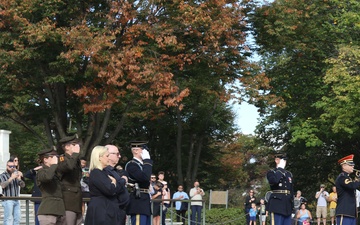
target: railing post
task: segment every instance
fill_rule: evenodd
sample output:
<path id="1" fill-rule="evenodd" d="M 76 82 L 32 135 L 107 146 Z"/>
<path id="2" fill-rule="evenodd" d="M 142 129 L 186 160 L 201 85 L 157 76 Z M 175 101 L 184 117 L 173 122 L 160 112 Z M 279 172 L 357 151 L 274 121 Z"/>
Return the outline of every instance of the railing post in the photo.
<path id="1" fill-rule="evenodd" d="M 191 199 L 190 202 L 188 204 L 188 225 L 191 225 L 191 212 L 190 214 L 191 210 Z"/>
<path id="2" fill-rule="evenodd" d="M 206 210 L 205 205 L 205 201 L 202 202 L 203 206 L 203 210 L 202 214 L 203 214 L 202 218 L 202 222 L 204 222 L 201 224 L 205 225 L 205 217 L 206 213 L 205 212 Z"/>
<path id="3" fill-rule="evenodd" d="M 29 225 L 30 224 L 29 217 L 29 200 L 25 200 L 26 202 L 26 225 Z M 34 216 L 36 217 L 36 215 Z M 36 220 L 36 218 L 34 219 Z"/>

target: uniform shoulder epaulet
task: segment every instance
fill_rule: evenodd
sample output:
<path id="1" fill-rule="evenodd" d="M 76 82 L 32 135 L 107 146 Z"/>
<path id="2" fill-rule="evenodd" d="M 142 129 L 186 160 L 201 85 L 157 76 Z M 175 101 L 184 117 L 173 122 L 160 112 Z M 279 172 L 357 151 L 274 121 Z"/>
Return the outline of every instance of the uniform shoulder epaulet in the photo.
<path id="1" fill-rule="evenodd" d="M 138 165 L 141 170 L 143 169 L 140 162 L 138 162 L 134 160 L 130 160 L 127 164 L 126 162 L 125 169 L 126 171 L 127 169 L 127 167 L 129 163 L 134 163 Z"/>
<path id="2" fill-rule="evenodd" d="M 267 172 L 270 173 L 268 172 L 276 173 L 276 169 L 271 169 Z"/>
<path id="3" fill-rule="evenodd" d="M 59 156 L 59 161 L 61 162 L 65 161 L 65 157 L 63 153 L 62 155 Z"/>

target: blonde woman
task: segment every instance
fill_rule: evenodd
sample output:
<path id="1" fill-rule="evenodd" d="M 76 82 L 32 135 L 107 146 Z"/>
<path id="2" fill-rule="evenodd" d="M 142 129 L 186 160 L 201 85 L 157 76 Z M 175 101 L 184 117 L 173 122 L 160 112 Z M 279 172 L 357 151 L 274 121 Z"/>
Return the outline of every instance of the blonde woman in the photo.
<path id="1" fill-rule="evenodd" d="M 89 180 L 90 200 L 86 214 L 85 225 L 113 224 L 120 224 L 120 212 L 118 208 L 118 202 L 116 193 L 122 188 L 116 185 L 116 181 L 114 177 L 110 176 L 104 168 L 108 165 L 109 158 L 109 153 L 107 148 L 103 146 L 96 146 L 92 151 L 91 155 L 89 172 L 90 172 Z"/>

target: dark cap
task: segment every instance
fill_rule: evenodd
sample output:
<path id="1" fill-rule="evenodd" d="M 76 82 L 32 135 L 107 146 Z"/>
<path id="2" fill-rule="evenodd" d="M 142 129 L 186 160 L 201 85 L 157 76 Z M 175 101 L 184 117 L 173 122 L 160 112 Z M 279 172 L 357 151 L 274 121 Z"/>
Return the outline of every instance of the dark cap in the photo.
<path id="1" fill-rule="evenodd" d="M 78 143 L 79 142 L 78 139 L 79 138 L 77 134 L 71 136 L 67 136 L 59 140 L 61 141 L 58 141 L 62 144 L 65 144 L 74 142 Z"/>
<path id="2" fill-rule="evenodd" d="M 56 148 L 54 145 L 53 148 L 49 148 L 41 150 L 38 154 L 40 156 L 56 155 L 58 154 L 56 150 Z"/>
<path id="3" fill-rule="evenodd" d="M 143 148 L 147 149 L 147 145 L 145 145 L 149 142 L 143 141 L 133 141 L 130 143 L 132 149 L 133 148 Z"/>
<path id="4" fill-rule="evenodd" d="M 278 158 L 282 159 L 287 160 L 287 156 L 286 153 L 280 152 L 278 152 L 274 154 L 274 158 Z"/>

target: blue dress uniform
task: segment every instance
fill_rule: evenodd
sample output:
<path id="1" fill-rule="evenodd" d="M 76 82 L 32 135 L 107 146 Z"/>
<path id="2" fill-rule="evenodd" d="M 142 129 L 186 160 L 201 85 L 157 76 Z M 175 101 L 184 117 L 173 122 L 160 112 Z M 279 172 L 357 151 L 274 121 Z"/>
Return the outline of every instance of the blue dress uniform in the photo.
<path id="1" fill-rule="evenodd" d="M 293 206 L 293 195 L 294 197 L 293 188 L 293 182 L 292 173 L 282 168 L 278 167 L 278 168 L 268 171 L 267 175 L 267 179 L 270 185 L 272 192 L 270 196 L 268 201 L 267 208 L 270 214 L 270 225 L 291 225 L 291 217 Z M 284 155 L 277 155 L 276 158 L 282 158 L 286 159 Z"/>
<path id="2" fill-rule="evenodd" d="M 360 185 L 360 181 L 354 180 L 349 176 L 349 172 L 343 167 L 343 172 L 339 174 L 335 182 L 338 196 L 336 211 L 336 215 L 337 225 L 355 225 L 357 216 L 356 197 L 356 190 Z M 340 165 L 347 164 L 346 166 L 352 167 L 354 166 L 353 159 L 354 155 L 350 155 L 343 158 L 338 161 Z M 349 171 L 352 171 L 351 167 Z"/>
<path id="3" fill-rule="evenodd" d="M 140 161 L 135 157 L 126 164 L 125 169 L 128 174 L 129 178 L 128 182 L 138 186 L 138 190 L 133 189 L 132 193 L 130 193 L 130 199 L 129 204 L 127 208 L 127 214 L 132 216 L 131 217 L 132 224 L 143 225 L 150 225 L 151 221 L 150 222 L 151 212 L 151 203 L 149 191 L 150 181 L 150 177 L 152 173 L 152 167 L 153 161 L 150 159 L 144 159 L 143 162 Z M 132 147 L 142 147 L 141 145 L 133 144 L 132 143 Z"/>

